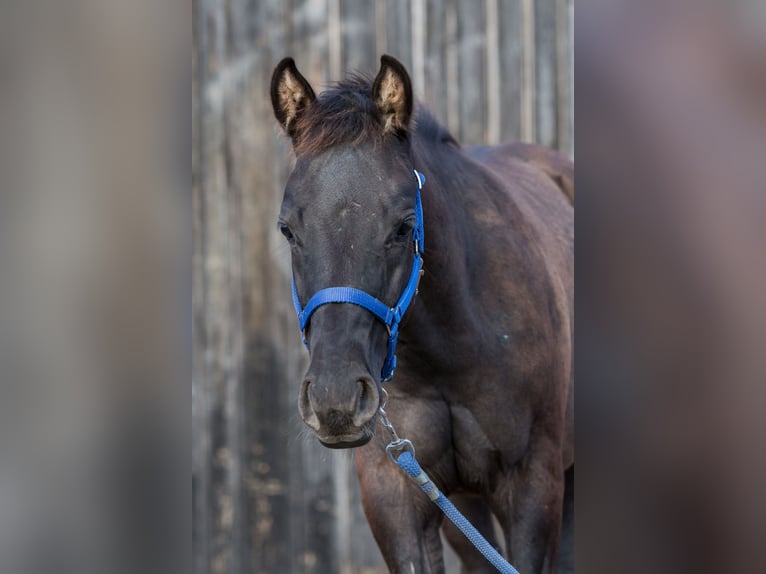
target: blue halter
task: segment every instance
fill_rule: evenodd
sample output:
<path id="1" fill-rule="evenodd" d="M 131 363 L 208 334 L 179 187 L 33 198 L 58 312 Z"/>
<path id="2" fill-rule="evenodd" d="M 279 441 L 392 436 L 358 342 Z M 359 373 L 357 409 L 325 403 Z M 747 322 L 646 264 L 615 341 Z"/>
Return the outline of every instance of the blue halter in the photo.
<path id="1" fill-rule="evenodd" d="M 425 181 L 425 175 L 413 169 L 419 187 L 416 192 L 415 207 L 416 224 L 411 232 L 414 245 L 414 258 L 409 280 L 395 306 L 391 307 L 365 292 L 352 287 L 331 287 L 320 290 L 311 297 L 305 308 L 302 308 L 297 294 L 294 277 L 292 281 L 292 298 L 298 318 L 304 345 L 308 346 L 305 336 L 305 331 L 312 315 L 320 306 L 331 303 L 350 303 L 364 308 L 373 314 L 387 327 L 388 335 L 387 356 L 381 372 L 381 382 L 387 382 L 393 378 L 396 362 L 395 350 L 399 331 L 399 324 L 417 292 L 418 285 L 422 272 L 423 262 L 422 255 L 424 243 L 423 214 L 420 192 Z"/>

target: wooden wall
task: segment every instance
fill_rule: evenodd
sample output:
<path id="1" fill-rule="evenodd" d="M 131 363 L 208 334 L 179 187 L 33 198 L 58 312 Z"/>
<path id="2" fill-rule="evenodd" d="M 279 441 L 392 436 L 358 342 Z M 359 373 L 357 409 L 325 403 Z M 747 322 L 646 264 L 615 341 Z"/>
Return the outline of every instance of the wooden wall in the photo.
<path id="1" fill-rule="evenodd" d="M 291 304 L 289 251 L 275 229 L 282 187 L 290 168 L 289 144 L 276 128 L 267 92 L 272 69 L 283 56 L 291 54 L 316 90 L 354 68 L 374 75 L 382 52 L 394 55 L 408 67 L 416 93 L 464 144 L 494 143 L 514 139 L 539 142 L 572 153 L 572 0 L 194 0 L 192 109 L 193 140 L 192 155 L 194 248 L 193 313 L 194 346 L 192 475 L 195 573 L 376 573 L 385 571 L 361 509 L 351 453 L 325 450 L 305 431 L 297 413 L 298 386 L 307 363 Z"/>

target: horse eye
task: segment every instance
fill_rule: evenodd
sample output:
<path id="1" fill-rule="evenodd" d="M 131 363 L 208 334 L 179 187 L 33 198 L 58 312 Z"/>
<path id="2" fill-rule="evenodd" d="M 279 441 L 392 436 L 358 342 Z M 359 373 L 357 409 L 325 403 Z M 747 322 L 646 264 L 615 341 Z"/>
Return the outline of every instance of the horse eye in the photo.
<path id="1" fill-rule="evenodd" d="M 288 226 L 286 224 L 280 223 L 279 226 L 279 230 L 285 238 L 289 241 L 291 241 L 294 237 Z"/>
<path id="2" fill-rule="evenodd" d="M 402 222 L 397 232 L 398 237 L 400 238 L 409 236 L 412 231 L 413 226 L 412 224 L 412 220 L 409 219 Z"/>

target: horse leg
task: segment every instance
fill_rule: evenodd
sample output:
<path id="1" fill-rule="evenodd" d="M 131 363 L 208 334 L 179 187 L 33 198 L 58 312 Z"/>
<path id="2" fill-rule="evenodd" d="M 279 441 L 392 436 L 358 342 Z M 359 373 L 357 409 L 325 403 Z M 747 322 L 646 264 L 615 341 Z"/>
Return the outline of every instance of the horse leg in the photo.
<path id="1" fill-rule="evenodd" d="M 444 519 L 442 529 L 446 539 L 461 560 L 461 574 L 490 574 L 496 572 L 494 568 L 453 523 Z M 488 542 L 502 554 L 496 539 L 492 517 L 489 507 L 480 496 L 468 494 L 450 495 L 450 500 L 458 509 L 477 529 Z"/>
<path id="2" fill-rule="evenodd" d="M 372 443 L 356 449 L 356 466 L 360 484 L 362 503 L 370 527 L 391 574 L 444 574 L 444 564 L 439 529 L 441 522 L 441 512 L 415 484 Z"/>
<path id="3" fill-rule="evenodd" d="M 561 526 L 564 491 L 564 472 L 561 459 L 561 450 L 553 444 L 531 450 L 511 473 L 510 492 L 505 494 L 505 499 L 497 501 L 498 516 L 504 531 L 509 560 L 518 571 L 527 574 L 555 573 Z"/>

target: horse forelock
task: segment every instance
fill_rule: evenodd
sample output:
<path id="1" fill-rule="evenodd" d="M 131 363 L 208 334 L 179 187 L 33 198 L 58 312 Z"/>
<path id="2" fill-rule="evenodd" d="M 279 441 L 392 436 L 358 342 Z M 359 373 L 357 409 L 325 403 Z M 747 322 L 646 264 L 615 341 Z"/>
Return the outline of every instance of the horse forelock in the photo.
<path id="1" fill-rule="evenodd" d="M 293 149 L 297 155 L 315 155 L 336 146 L 345 144 L 358 145 L 364 142 L 370 142 L 377 146 L 393 135 L 385 130 L 383 118 L 373 99 L 372 92 L 372 80 L 366 75 L 355 73 L 324 90 L 296 121 L 296 135 Z M 455 140 L 421 104 L 417 104 L 410 132 L 417 131 L 425 140 L 456 145 Z"/>
<path id="2" fill-rule="evenodd" d="M 351 74 L 345 80 L 338 82 L 322 92 L 319 96 L 305 111 L 297 121 L 294 149 L 296 154 L 315 155 L 340 144 L 349 144 L 358 145 L 365 141 L 379 142 L 383 137 L 383 126 L 381 116 L 372 98 L 372 82 L 368 77 L 361 74 Z"/>

